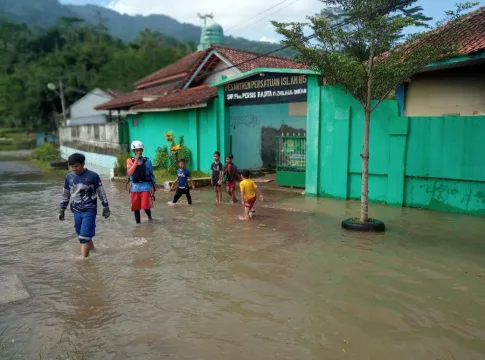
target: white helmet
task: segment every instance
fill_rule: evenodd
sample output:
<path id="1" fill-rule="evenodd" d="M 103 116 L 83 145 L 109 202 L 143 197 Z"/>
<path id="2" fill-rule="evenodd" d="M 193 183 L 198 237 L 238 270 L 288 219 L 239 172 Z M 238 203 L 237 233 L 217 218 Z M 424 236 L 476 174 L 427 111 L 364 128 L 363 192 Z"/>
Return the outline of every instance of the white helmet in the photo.
<path id="1" fill-rule="evenodd" d="M 139 149 L 144 149 L 144 146 L 142 142 L 138 141 L 133 141 L 131 144 L 131 148 L 132 150 Z"/>

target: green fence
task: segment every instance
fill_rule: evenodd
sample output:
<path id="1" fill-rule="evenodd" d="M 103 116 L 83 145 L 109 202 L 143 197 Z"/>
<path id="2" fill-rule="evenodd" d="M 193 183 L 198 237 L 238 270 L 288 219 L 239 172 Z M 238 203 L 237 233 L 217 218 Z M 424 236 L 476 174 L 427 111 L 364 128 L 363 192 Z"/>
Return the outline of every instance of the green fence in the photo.
<path id="1" fill-rule="evenodd" d="M 305 188 L 306 151 L 306 136 L 278 136 L 276 142 L 277 146 L 276 153 L 276 184 L 282 186 L 288 186 Z"/>
<path id="2" fill-rule="evenodd" d="M 119 122 L 118 125 L 118 132 L 120 148 L 122 150 L 122 154 L 124 152 L 129 153 L 130 151 L 130 145 L 129 126 L 128 122 L 125 118 L 124 120 Z"/>

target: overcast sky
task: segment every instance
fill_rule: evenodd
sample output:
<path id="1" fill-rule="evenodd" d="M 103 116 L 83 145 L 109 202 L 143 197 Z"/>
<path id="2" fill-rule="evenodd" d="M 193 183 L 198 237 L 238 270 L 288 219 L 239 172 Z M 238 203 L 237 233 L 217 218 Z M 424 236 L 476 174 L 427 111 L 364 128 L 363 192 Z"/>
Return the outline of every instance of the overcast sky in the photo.
<path id="1" fill-rule="evenodd" d="M 133 15 L 166 14 L 180 21 L 200 25 L 201 21 L 197 17 L 197 12 L 214 14 L 214 20 L 223 26 L 226 35 L 240 36 L 253 40 L 263 40 L 272 41 L 280 39 L 269 22 L 270 20 L 287 21 L 303 21 L 307 15 L 313 15 L 321 10 L 322 4 L 319 0 L 249 0 L 243 1 L 197 0 L 73 0 L 60 0 L 64 3 L 73 3 L 77 4 L 90 3 L 102 5 L 119 12 Z M 419 0 L 418 3 L 424 7 L 426 15 L 433 16 L 436 20 L 442 17 L 444 10 L 453 9 L 453 4 L 459 0 Z"/>

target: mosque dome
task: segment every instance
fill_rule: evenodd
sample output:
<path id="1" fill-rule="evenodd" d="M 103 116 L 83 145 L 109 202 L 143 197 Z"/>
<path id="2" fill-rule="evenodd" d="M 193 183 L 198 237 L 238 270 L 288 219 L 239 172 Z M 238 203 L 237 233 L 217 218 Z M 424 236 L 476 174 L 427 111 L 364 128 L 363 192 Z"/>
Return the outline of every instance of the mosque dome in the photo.
<path id="1" fill-rule="evenodd" d="M 198 47 L 198 51 L 206 49 L 212 44 L 224 44 L 224 33 L 223 29 L 221 25 L 216 23 L 210 24 L 204 24 L 202 28 L 200 43 Z"/>

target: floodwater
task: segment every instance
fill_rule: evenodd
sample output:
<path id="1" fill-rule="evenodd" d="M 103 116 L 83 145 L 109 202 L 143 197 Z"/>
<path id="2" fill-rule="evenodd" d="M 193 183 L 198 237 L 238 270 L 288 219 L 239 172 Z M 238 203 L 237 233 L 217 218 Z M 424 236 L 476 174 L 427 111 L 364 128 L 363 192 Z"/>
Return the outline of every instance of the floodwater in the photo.
<path id="1" fill-rule="evenodd" d="M 217 359 L 246 360 L 289 359 L 302 360 L 325 359 L 424 359 L 485 359 L 485 221 L 481 218 L 371 205 L 372 216 L 385 220 L 389 230 L 384 234 L 349 233 L 340 228 L 340 220 L 358 213 L 359 203 L 310 198 L 280 193 L 267 193 L 268 200 L 258 205 L 256 221 L 248 223 L 237 220 L 243 206 L 225 204 L 214 207 L 213 192 L 202 190 L 193 193 L 194 205 L 190 207 L 183 203 L 170 207 L 166 204 L 171 194 L 159 192 L 154 211 L 155 221 L 136 226 L 129 210 L 129 200 L 123 184 L 104 181 L 113 215 L 107 220 L 99 218 L 95 243 L 98 249 L 88 260 L 81 260 L 70 213 L 64 223 L 57 220 L 57 206 L 63 178 L 44 176 L 24 162 L 0 162 L 0 274 L 18 274 L 31 295 L 30 299 L 0 306 L 0 333 L 7 328 L 0 340 L 6 338 L 0 357 L 9 358 L 16 349 L 18 359 Z M 301 209 L 315 213 L 289 211 Z"/>

